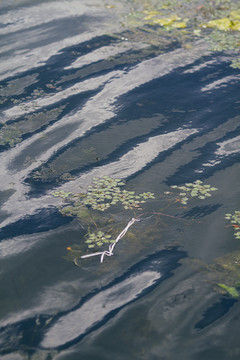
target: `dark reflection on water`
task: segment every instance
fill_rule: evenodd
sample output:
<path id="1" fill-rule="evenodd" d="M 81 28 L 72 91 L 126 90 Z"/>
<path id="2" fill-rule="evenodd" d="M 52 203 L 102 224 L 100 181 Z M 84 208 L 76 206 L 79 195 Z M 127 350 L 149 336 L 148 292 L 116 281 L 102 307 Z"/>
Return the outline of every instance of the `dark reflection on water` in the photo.
<path id="1" fill-rule="evenodd" d="M 236 299 L 223 298 L 221 301 L 214 304 L 205 311 L 204 315 L 202 320 L 198 322 L 195 326 L 195 328 L 201 330 L 210 325 L 221 318 L 221 317 L 225 315 L 237 301 Z"/>
<path id="2" fill-rule="evenodd" d="M 32 234 L 40 232 L 48 231 L 48 230 L 56 228 L 65 224 L 69 223 L 73 219 L 67 217 L 63 218 L 59 212 L 57 212 L 55 208 L 49 208 L 40 211 L 34 215 L 25 217 L 24 220 L 19 220 L 12 224 L 8 225 L 2 229 L 1 228 L 0 235 L 0 240 L 21 235 L 28 234 Z"/>
<path id="3" fill-rule="evenodd" d="M 88 334 L 104 325 L 110 319 L 118 313 L 123 308 L 127 305 L 145 296 L 163 281 L 173 275 L 173 270 L 179 266 L 178 261 L 187 255 L 183 252 L 175 249 L 165 250 L 148 257 L 142 261 L 136 264 L 123 275 L 117 278 L 111 283 L 86 295 L 77 306 L 56 316 L 39 316 L 33 319 L 29 319 L 2 329 L 0 337 L 4 339 L 11 336 L 12 331 L 17 334 L 21 333 L 21 337 L 17 344 L 11 343 L 2 347 L 2 353 L 24 346 L 28 348 L 40 347 L 49 348 L 61 348 L 68 347 L 72 344 L 77 343 Z"/>
<path id="4" fill-rule="evenodd" d="M 239 249 L 231 228 L 224 225 L 224 214 L 238 209 L 239 151 L 240 147 L 239 104 L 239 70 L 229 67 L 229 57 L 220 53 L 211 53 L 205 40 L 195 39 L 188 49 L 182 48 L 180 42 L 166 34 L 157 45 L 146 41 L 143 29 L 125 30 L 121 24 L 119 14 L 128 3 L 116 3 L 114 12 L 101 1 L 19 1 L 1 2 L 0 29 L 0 104 L 1 108 L 0 141 L 0 221 L 0 256 L 2 263 L 0 275 L 0 328 L 0 350 L 3 359 L 80 359 L 207 359 L 236 359 L 240 354 L 238 337 L 233 335 L 239 325 L 235 321 L 239 308 L 238 300 L 220 296 L 207 278 L 207 265 L 226 253 Z M 169 214 L 174 217 L 155 217 L 132 228 L 119 245 L 114 256 L 100 264 L 96 258 L 80 262 L 78 267 L 66 260 L 66 247 L 83 243 L 83 237 L 87 230 L 83 223 L 62 216 L 57 210 L 59 201 L 50 194 L 55 190 L 78 192 L 85 190 L 93 178 L 105 175 L 124 178 L 128 188 L 137 192 L 154 191 L 156 198 L 146 210 Z M 162 195 L 171 185 L 191 182 L 200 179 L 220 189 L 202 204 L 198 198 L 183 209 L 180 204 L 170 203 Z M 120 231 L 133 215 L 128 211 L 117 214 L 113 227 Z M 187 254 L 190 262 L 179 266 L 180 262 Z M 178 249 L 167 247 L 178 244 Z"/>
<path id="5" fill-rule="evenodd" d="M 186 213 L 182 216 L 185 218 L 190 218 L 199 219 L 211 214 L 212 213 L 214 213 L 222 205 L 218 204 L 214 204 L 216 205 L 206 206 L 199 206 L 193 207 L 190 211 L 184 212 Z"/>

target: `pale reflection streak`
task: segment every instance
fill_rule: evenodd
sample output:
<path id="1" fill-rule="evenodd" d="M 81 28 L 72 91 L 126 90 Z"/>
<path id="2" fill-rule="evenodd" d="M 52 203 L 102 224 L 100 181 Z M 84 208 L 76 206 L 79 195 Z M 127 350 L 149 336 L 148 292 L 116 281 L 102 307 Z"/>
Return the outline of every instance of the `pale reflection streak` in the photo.
<path id="1" fill-rule="evenodd" d="M 233 138 L 219 143 L 217 143 L 218 147 L 219 147 L 216 152 L 217 155 L 224 156 L 231 155 L 235 153 L 239 153 L 240 151 L 240 136 L 237 136 Z"/>
<path id="2" fill-rule="evenodd" d="M 24 115 L 34 112 L 36 107 L 39 109 L 44 108 L 53 104 L 55 104 L 70 97 L 75 95 L 79 95 L 87 91 L 91 91 L 96 90 L 106 82 L 114 77 L 120 76 L 121 72 L 119 71 L 113 71 L 105 75 L 99 76 L 96 78 L 92 78 L 78 83 L 62 91 L 60 91 L 55 94 L 48 94 L 34 100 L 23 102 L 16 106 L 14 106 L 2 112 L 5 122 L 10 120 L 15 119 Z M 60 126 L 59 123 L 63 123 L 66 121 L 66 117 L 60 121 L 62 122 L 58 122 L 58 126 Z"/>
<path id="3" fill-rule="evenodd" d="M 185 49 L 178 49 L 168 54 L 161 55 L 149 60 L 144 61 L 137 65 L 128 72 L 122 71 L 116 72 L 110 80 L 104 85 L 103 89 L 94 96 L 79 110 L 72 114 L 70 114 L 51 126 L 41 133 L 17 145 L 15 148 L 5 152 L 0 158 L 0 168 L 3 175 L 3 180 L 0 186 L 1 190 L 9 189 L 11 182 L 16 184 L 11 186 L 16 190 L 12 197 L 4 204 L 4 210 L 12 214 L 3 222 L 3 226 L 12 221 L 21 218 L 27 214 L 31 214 L 39 208 L 56 203 L 51 196 L 28 200 L 25 197 L 29 187 L 22 183 L 32 170 L 39 166 L 40 161 L 46 161 L 57 151 L 68 144 L 73 140 L 82 136 L 96 125 L 102 124 L 115 116 L 117 112 L 116 103 L 117 99 L 122 95 L 145 83 L 149 82 L 153 79 L 160 77 L 179 67 L 192 63 L 198 58 L 204 55 L 205 48 L 205 44 L 199 42 L 198 46 L 194 47 L 186 54 Z M 12 161 L 24 150 L 42 135 L 51 136 L 52 131 L 56 131 L 66 124 L 77 124 L 78 128 L 74 131 L 66 135 L 65 139 L 55 144 L 53 143 L 48 149 L 43 149 L 38 158 L 39 163 L 33 163 L 27 168 L 14 173 L 14 170 L 8 171 L 8 164 Z M 148 163 L 147 162 L 156 157 L 156 151 L 151 147 L 151 139 L 148 144 L 143 146 L 150 146 L 146 154 L 153 154 L 148 156 L 148 160 L 144 156 L 142 160 L 137 157 L 136 165 L 141 161 L 141 165 L 137 165 L 137 172 Z M 125 158 L 125 171 L 121 172 L 126 176 L 134 173 L 127 164 L 132 154 L 130 152 Z M 170 142 L 170 147 L 177 143 L 179 139 Z M 159 140 L 153 138 L 152 143 L 156 144 Z M 194 132 L 186 130 L 186 134 L 191 134 Z M 172 135 L 166 134 L 161 139 L 167 136 L 167 138 Z M 158 153 L 162 150 L 158 146 Z M 142 148 L 139 146 L 138 151 Z"/>
<path id="4" fill-rule="evenodd" d="M 218 62 L 215 59 L 214 60 L 210 60 L 195 66 L 194 66 L 190 69 L 186 70 L 183 72 L 184 74 L 188 73 L 192 74 L 190 73 L 196 73 L 198 71 L 202 70 L 204 68 L 208 67 L 212 65 L 214 65 Z"/>
<path id="5" fill-rule="evenodd" d="M 9 42 L 13 41 L 12 36 L 14 37 L 14 46 L 3 45 L 0 50 L 3 54 L 1 60 L 1 67 L 0 80 L 2 80 L 28 70 L 42 66 L 54 55 L 55 55 L 63 49 L 70 46 L 80 44 L 91 39 L 102 35 L 106 33 L 106 26 L 103 20 L 108 14 L 106 10 L 99 8 L 96 12 L 96 7 L 91 6 L 91 0 L 87 6 L 78 1 L 58 1 L 45 3 L 39 5 L 10 11 L 0 16 L 0 23 L 4 25 L 0 30 L 0 34 L 7 34 Z M 58 35 L 63 37 L 58 41 L 39 47 L 34 46 L 35 42 L 41 40 L 45 28 L 39 29 L 40 39 L 36 35 L 34 27 L 38 26 L 49 27 L 45 30 L 51 31 L 54 21 L 58 20 L 58 22 L 65 19 L 76 19 L 86 14 L 90 20 L 91 16 L 96 19 L 87 30 L 84 27 L 84 21 L 82 21 L 82 28 L 76 29 L 77 35 L 65 37 L 65 31 Z M 9 61 L 9 53 L 5 57 L 3 51 L 11 51 L 11 61 Z M 25 30 L 29 28 L 26 36 L 21 35 L 21 30 Z M 114 22 L 116 32 L 118 29 L 118 23 Z M 49 42 L 48 35 L 46 32 L 46 41 Z M 108 32 L 112 25 L 108 23 Z"/>
<path id="6" fill-rule="evenodd" d="M 32 49 L 31 50 L 27 49 L 20 52 L 14 51 L 10 62 L 8 55 L 5 59 L 2 55 L 1 63 L 1 67 L 0 80 L 8 79 L 8 77 L 12 77 L 20 73 L 34 69 L 45 64 L 47 60 L 63 49 L 70 46 L 78 44 L 82 42 L 88 41 L 95 36 L 104 34 L 104 29 L 100 28 L 97 34 L 93 31 L 70 37 L 61 40 L 54 43 L 52 41 L 50 44 Z"/>
<path id="7" fill-rule="evenodd" d="M 1 241 L 0 244 L 0 259 L 6 259 L 7 257 L 11 257 L 19 254 L 23 252 L 27 249 L 31 249 L 39 239 L 38 240 L 38 235 L 37 237 L 35 233 L 34 236 L 20 236 L 5 240 Z"/>
<path id="8" fill-rule="evenodd" d="M 116 310 L 127 304 L 137 298 L 141 293 L 143 291 L 153 285 L 155 281 L 161 277 L 161 273 L 154 271 L 145 271 L 139 274 L 131 276 L 120 283 L 100 292 L 87 301 L 80 307 L 76 310 L 69 313 L 61 317 L 46 333 L 40 345 L 45 348 L 56 348 L 65 344 L 83 335 L 93 327 L 102 321 L 111 311 Z"/>
<path id="9" fill-rule="evenodd" d="M 78 180 L 71 181 L 71 185 L 67 184 L 62 185 L 61 190 L 67 189 L 71 188 L 71 190 L 78 191 L 80 187 L 86 187 L 91 181 L 92 177 L 101 177 L 103 173 L 105 175 L 110 175 L 114 177 L 125 178 L 131 175 L 135 174 L 143 169 L 146 165 L 150 163 L 161 153 L 171 148 L 197 132 L 197 130 L 193 129 L 184 129 L 169 133 L 156 136 L 149 138 L 146 142 L 139 144 L 127 153 L 122 156 L 119 160 L 103 166 L 95 168 L 87 173 L 83 174 Z"/>
<path id="10" fill-rule="evenodd" d="M 69 114 L 56 123 L 49 127 L 39 135 L 35 135 L 31 138 L 17 145 L 16 148 L 4 153 L 0 160 L 2 174 L 7 173 L 7 164 L 17 156 L 40 136 L 50 134 L 60 128 L 67 123 L 69 125 L 73 123 L 79 124 L 79 127 L 72 133 L 66 135 L 64 141 L 52 145 L 51 149 L 46 149 L 43 153 L 39 155 L 38 161 L 47 161 L 51 155 L 73 140 L 84 135 L 89 130 L 95 126 L 103 123 L 115 116 L 117 109 L 115 109 L 115 103 L 120 96 L 143 84 L 148 82 L 155 78 L 165 75 L 178 66 L 182 66 L 192 62 L 197 58 L 203 55 L 204 48 L 200 43 L 199 47 L 194 48 L 191 53 L 184 57 L 184 50 L 180 49 L 174 51 L 170 54 L 161 55 L 153 59 L 144 61 L 128 72 L 118 71 L 112 73 L 112 78 L 108 77 L 109 80 L 98 94 L 94 96 L 79 110 L 72 114 Z M 20 173 L 15 174 L 19 180 L 28 175 L 38 164 L 32 164 L 28 169 L 24 170 Z M 45 107 L 47 104 L 47 99 L 43 100 Z M 107 79 L 103 76 L 99 83 L 100 84 L 102 80 Z M 15 179 L 11 179 L 10 182 L 15 181 Z M 63 96 L 67 95 L 63 91 Z M 11 177 L 14 175 L 11 172 Z M 52 101 L 50 96 L 50 103 Z M 86 91 L 87 87 L 84 90 Z"/>
<path id="11" fill-rule="evenodd" d="M 91 52 L 91 53 L 84 55 L 80 57 L 70 65 L 65 67 L 64 70 L 79 68 L 83 66 L 88 65 L 91 63 L 96 62 L 102 60 L 109 60 L 109 57 L 115 56 L 119 54 L 122 54 L 130 50 L 139 50 L 145 48 L 147 45 L 130 41 L 125 41 L 127 42 L 119 43 L 108 46 L 104 46 Z"/>
<path id="12" fill-rule="evenodd" d="M 79 294 L 81 294 L 89 289 L 88 285 L 84 285 L 84 279 L 78 280 L 64 281 L 60 281 L 55 284 L 52 284 L 39 289 L 39 290 L 34 301 L 26 304 L 22 304 L 21 311 L 12 312 L 11 314 L 8 314 L 0 320 L 0 327 L 5 327 L 9 325 L 12 325 L 30 318 L 38 317 L 39 314 L 48 314 L 50 317 L 55 315 L 57 311 L 58 312 L 65 311 L 72 308 L 78 304 Z"/>
<path id="13" fill-rule="evenodd" d="M 18 31 L 23 30 L 50 22 L 54 20 L 58 20 L 67 17 L 78 16 L 90 9 L 80 2 L 75 0 L 76 1 L 68 1 L 60 0 L 62 1 L 45 2 L 36 6 L 30 6 L 18 9 L 12 10 L 0 16 L 0 23 L 5 26 L 0 29 L 0 34 L 7 34 Z"/>
<path id="14" fill-rule="evenodd" d="M 134 174 L 142 169 L 162 152 L 169 149 L 193 134 L 198 130 L 192 129 L 186 129 L 184 130 L 179 130 L 174 132 L 152 137 L 147 141 L 138 145 L 127 153 L 122 156 L 119 160 L 103 166 L 98 167 L 92 170 L 73 181 L 67 183 L 57 188 L 58 190 L 79 191 L 79 188 L 85 188 L 91 181 L 94 176 L 111 175 L 111 176 L 124 178 Z M 36 199 L 32 198 L 29 200 L 24 197 L 24 191 L 28 190 L 25 185 L 17 183 L 16 191 L 17 190 L 7 202 L 2 206 L 2 210 L 12 214 L 2 222 L 2 227 L 19 219 L 26 215 L 34 214 L 37 209 L 45 208 L 51 205 L 56 205 L 57 199 L 50 195 L 46 195 Z"/>
<path id="15" fill-rule="evenodd" d="M 202 87 L 200 91 L 205 92 L 206 92 L 218 89 L 224 87 L 228 86 L 230 82 L 237 81 L 239 81 L 240 77 L 240 75 L 229 75 L 231 76 L 227 76 L 215 81 L 214 81 L 203 87 Z"/>

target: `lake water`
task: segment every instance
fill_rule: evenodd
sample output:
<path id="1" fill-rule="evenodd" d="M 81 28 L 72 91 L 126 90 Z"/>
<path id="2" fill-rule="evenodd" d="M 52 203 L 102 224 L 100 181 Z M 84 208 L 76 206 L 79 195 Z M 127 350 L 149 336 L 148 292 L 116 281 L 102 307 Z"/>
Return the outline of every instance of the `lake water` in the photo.
<path id="1" fill-rule="evenodd" d="M 159 1 L 157 14 L 154 1 L 148 3 L 143 1 L 63 0 L 9 0 L 0 2 L 0 85 L 1 107 L 0 150 L 1 181 L 0 186 L 0 290 L 0 358 L 4 360 L 69 360 L 86 359 L 211 360 L 240 359 L 238 296 L 226 290 L 226 285 L 237 292 L 239 284 L 238 264 L 240 244 L 229 221 L 224 216 L 239 210 L 240 144 L 240 127 L 239 68 L 229 66 L 237 56 L 235 50 L 213 51 L 207 38 L 209 29 L 196 28 L 192 37 L 192 23 L 185 28 L 163 27 L 148 23 L 148 19 L 160 18 L 171 12 L 193 12 L 203 23 L 219 17 L 221 11 L 229 11 L 225 1 L 213 14 L 198 1 L 180 3 Z M 52 196 L 55 191 L 85 193 L 92 180 L 103 176 L 124 179 L 126 189 L 136 193 L 151 192 L 156 197 L 143 204 L 141 209 L 124 209 L 120 203 L 104 212 L 88 209 L 90 220 L 63 215 L 60 211 L 64 203 L 60 197 Z M 105 256 L 102 264 L 99 256 L 82 259 L 81 255 L 95 251 L 87 248 L 86 233 L 105 228 L 115 240 L 131 219 L 138 216 L 142 219 L 133 224 L 115 246 L 113 257 Z M 199 180 L 218 189 L 205 199 L 194 196 L 184 205 L 180 189 L 172 189 L 173 185 L 181 186 Z M 223 31 L 222 37 L 232 33 Z"/>

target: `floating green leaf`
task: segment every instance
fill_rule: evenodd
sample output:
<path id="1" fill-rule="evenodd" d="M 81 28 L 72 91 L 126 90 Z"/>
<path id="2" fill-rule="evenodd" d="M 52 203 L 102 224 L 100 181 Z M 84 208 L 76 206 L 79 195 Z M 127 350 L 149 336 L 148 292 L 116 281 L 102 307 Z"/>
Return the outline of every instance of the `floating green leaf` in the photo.
<path id="1" fill-rule="evenodd" d="M 240 230 L 239 232 L 240 226 L 240 211 L 235 211 L 234 214 L 230 214 L 230 213 L 225 214 L 225 219 L 229 220 L 231 222 L 232 226 L 234 229 L 234 234 L 236 239 L 240 239 Z"/>
<path id="2" fill-rule="evenodd" d="M 11 125 L 4 125 L 0 130 L 0 145 L 9 145 L 10 147 L 14 147 L 14 145 L 22 141 L 21 134 L 20 130 L 15 126 Z"/>
<path id="3" fill-rule="evenodd" d="M 94 210 L 103 211 L 107 210 L 110 206 L 115 205 L 120 202 L 125 209 L 140 209 L 141 204 L 146 202 L 146 200 L 153 199 L 155 198 L 153 193 L 149 192 L 145 192 L 136 196 L 135 191 L 129 191 L 121 188 L 126 183 L 121 179 L 115 178 L 115 179 L 108 176 L 104 176 L 103 178 L 93 178 L 92 184 L 88 186 L 86 194 L 78 193 L 80 194 L 72 194 L 71 192 L 59 191 L 55 191 L 52 195 L 56 197 L 60 197 L 69 201 L 72 205 L 72 211 L 70 211 L 69 205 L 66 210 L 61 211 L 67 215 L 74 215 L 78 214 L 79 205 L 90 207 Z"/>
<path id="4" fill-rule="evenodd" d="M 85 244 L 86 243 L 88 247 L 89 248 L 93 248 L 97 246 L 100 247 L 105 244 L 114 242 L 116 241 L 111 239 L 111 235 L 105 234 L 101 231 L 96 232 L 98 233 L 88 233 L 86 236 Z"/>
<path id="5" fill-rule="evenodd" d="M 72 193 L 73 192 L 58 191 L 56 191 L 51 194 L 55 197 L 57 197 L 66 198 L 70 196 Z"/>
<path id="6" fill-rule="evenodd" d="M 234 287 L 228 286 L 224 284 L 219 283 L 218 286 L 223 289 L 231 296 L 234 298 L 238 298 L 239 296 L 239 294 L 236 288 Z"/>
<path id="7" fill-rule="evenodd" d="M 206 198 L 212 196 L 211 191 L 215 191 L 218 189 L 207 184 L 205 185 L 204 186 L 201 180 L 196 180 L 196 181 L 192 183 L 187 183 L 183 185 L 185 186 L 179 186 L 175 185 L 171 186 L 173 190 L 174 189 L 178 189 L 180 190 L 179 197 L 179 201 L 183 204 L 187 204 L 188 200 L 192 197 L 197 197 L 202 200 Z"/>

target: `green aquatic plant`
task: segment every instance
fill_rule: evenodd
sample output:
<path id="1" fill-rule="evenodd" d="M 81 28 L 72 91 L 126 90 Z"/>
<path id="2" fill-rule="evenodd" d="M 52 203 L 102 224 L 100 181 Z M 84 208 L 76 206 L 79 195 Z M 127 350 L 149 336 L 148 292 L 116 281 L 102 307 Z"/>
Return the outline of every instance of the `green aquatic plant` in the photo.
<path id="1" fill-rule="evenodd" d="M 202 27 L 209 28 L 216 28 L 220 30 L 227 31 L 240 31 L 240 10 L 234 10 L 230 12 L 227 17 L 218 18 L 218 19 L 211 20 L 207 23 L 203 24 Z"/>
<path id="2" fill-rule="evenodd" d="M 234 298 L 238 298 L 239 296 L 238 290 L 234 287 L 230 286 L 228 286 L 224 284 L 219 283 L 218 286 L 226 291 L 230 296 Z"/>
<path id="3" fill-rule="evenodd" d="M 126 183 L 121 179 L 115 179 L 108 176 L 104 176 L 103 178 L 94 178 L 92 184 L 88 186 L 86 193 L 78 193 L 74 194 L 61 191 L 55 191 L 52 195 L 56 197 L 61 197 L 67 199 L 73 204 L 67 207 L 69 215 L 75 211 L 70 211 L 71 207 L 78 209 L 84 205 L 94 210 L 103 211 L 107 210 L 110 206 L 115 205 L 119 203 L 126 209 L 141 209 L 141 204 L 145 203 L 149 199 L 155 199 L 154 194 L 150 192 L 146 192 L 136 195 L 134 191 L 129 191 L 121 188 Z"/>
<path id="4" fill-rule="evenodd" d="M 239 49 L 240 41 L 240 32 L 232 32 L 222 31 L 218 29 L 214 29 L 206 38 L 206 39 L 210 44 L 210 49 L 213 51 L 217 51 L 221 52 L 225 50 L 237 50 Z"/>
<path id="5" fill-rule="evenodd" d="M 104 176 L 101 178 L 93 178 L 92 182 L 88 187 L 85 193 L 76 193 L 61 191 L 56 191 L 51 194 L 55 197 L 60 197 L 64 203 L 59 209 L 62 215 L 66 216 L 77 217 L 81 222 L 81 226 L 88 226 L 88 231 L 87 238 L 85 242 L 88 246 L 88 248 L 93 248 L 107 243 L 111 244 L 112 243 L 109 226 L 109 217 L 107 218 L 97 216 L 96 211 L 104 212 L 106 210 L 115 205 L 120 204 L 124 210 L 142 210 L 141 205 L 147 201 L 156 198 L 152 192 L 144 192 L 136 195 L 135 191 L 130 191 L 123 188 L 126 182 L 121 179 Z M 103 231 L 99 230 L 97 232 L 90 232 L 90 226 L 94 226 L 98 230 L 100 225 L 102 229 L 107 229 L 107 236 Z"/>
<path id="6" fill-rule="evenodd" d="M 225 219 L 230 220 L 232 225 L 233 228 L 234 226 L 234 234 L 236 239 L 240 239 L 240 211 L 235 211 L 234 214 L 230 214 L 230 213 L 225 214 Z"/>
<path id="7" fill-rule="evenodd" d="M 22 141 L 22 138 L 20 137 L 21 133 L 19 129 L 15 126 L 11 125 L 7 125 L 5 124 L 0 130 L 0 145 L 9 145 L 10 147 L 14 147 L 14 145 Z"/>
<path id="8" fill-rule="evenodd" d="M 88 233 L 86 236 L 85 244 L 86 243 L 88 247 L 89 248 L 93 248 L 97 246 L 100 247 L 105 244 L 113 243 L 116 241 L 111 239 L 111 235 L 105 234 L 101 231 L 96 232 L 98 233 Z"/>
<path id="9" fill-rule="evenodd" d="M 240 69 L 240 58 L 236 58 L 238 59 L 233 60 L 230 66 L 235 69 Z"/>
<path id="10" fill-rule="evenodd" d="M 228 293 L 231 297 L 237 298 L 239 297 L 240 279 L 240 251 L 234 251 L 216 259 L 214 263 L 210 265 L 206 265 L 206 269 L 208 270 L 210 278 L 216 286 L 216 290 L 220 291 L 220 289 L 224 289 L 224 293 Z"/>
<path id="11" fill-rule="evenodd" d="M 233 50 L 232 56 L 239 55 L 240 17 L 240 12 L 239 5 L 236 1 L 218 0 L 213 1 L 207 0 L 201 3 L 197 1 L 187 1 L 183 0 L 175 1 L 171 0 L 167 1 L 151 0 L 146 1 L 142 0 L 131 1 L 131 11 L 124 15 L 124 22 L 126 22 L 126 27 L 133 32 L 137 32 L 133 29 L 138 29 L 142 28 L 146 32 L 142 39 L 146 43 L 161 46 L 164 37 L 167 41 L 167 37 L 170 43 L 176 41 L 183 47 L 188 48 L 194 45 L 194 39 L 201 38 L 210 43 L 210 50 L 216 51 Z M 233 62 L 231 67 L 238 68 L 237 62 Z M 150 29 L 152 36 L 147 36 Z"/>
<path id="12" fill-rule="evenodd" d="M 152 11 L 146 10 L 143 12 L 147 15 L 144 18 L 149 24 L 154 25 L 158 25 L 166 28 L 167 29 L 180 28 L 178 29 L 186 28 L 188 19 L 184 19 L 182 22 L 182 18 L 175 14 L 173 14 L 167 17 L 163 17 L 161 12 L 157 11 Z"/>
<path id="13" fill-rule="evenodd" d="M 64 199 L 68 197 L 69 197 L 70 194 L 72 194 L 72 192 L 59 191 L 55 191 L 55 192 L 51 194 L 55 197 L 60 197 Z"/>
<path id="14" fill-rule="evenodd" d="M 209 185 L 203 185 L 203 182 L 200 180 L 196 180 L 195 182 L 191 183 L 186 183 L 182 186 L 173 185 L 171 188 L 180 190 L 179 197 L 179 201 L 183 204 L 187 204 L 188 201 L 192 198 L 196 197 L 202 200 L 208 197 L 211 197 L 211 191 L 215 191 L 218 189 Z"/>
<path id="15" fill-rule="evenodd" d="M 175 218 L 174 216 L 155 211 L 146 217 L 142 218 L 143 213 L 137 216 L 135 210 L 143 210 L 142 207 L 147 201 L 155 199 L 155 194 L 149 191 L 140 193 L 124 189 L 126 183 L 124 180 L 107 176 L 100 178 L 93 178 L 92 182 L 87 188 L 85 192 L 74 193 L 61 190 L 51 193 L 55 197 L 60 197 L 64 203 L 59 209 L 62 215 L 78 218 L 83 229 L 87 229 L 87 233 L 85 236 L 84 244 L 87 245 L 88 249 L 93 249 L 108 244 L 110 249 L 95 253 L 82 255 L 82 244 L 80 245 L 81 249 L 77 247 L 67 247 L 75 263 L 78 259 L 97 255 L 101 255 L 101 262 L 105 255 L 110 256 L 113 254 L 113 249 L 116 244 L 125 234 L 128 230 L 136 221 L 140 221 L 139 216 L 142 219 L 148 219 L 154 216 L 159 215 Z M 209 185 L 205 185 L 199 180 L 192 183 L 187 183 L 183 186 L 172 186 L 172 188 L 180 190 L 178 197 L 183 204 L 186 204 L 189 199 L 195 197 L 202 199 L 211 196 L 211 192 L 217 189 Z M 132 219 L 127 224 L 124 229 L 120 232 L 116 238 L 112 236 L 112 222 L 115 222 L 114 215 L 108 212 L 106 216 L 100 216 L 99 212 L 103 212 L 116 205 L 120 205 L 123 210 L 130 210 L 134 211 Z M 165 192 L 171 194 L 171 192 Z"/>

